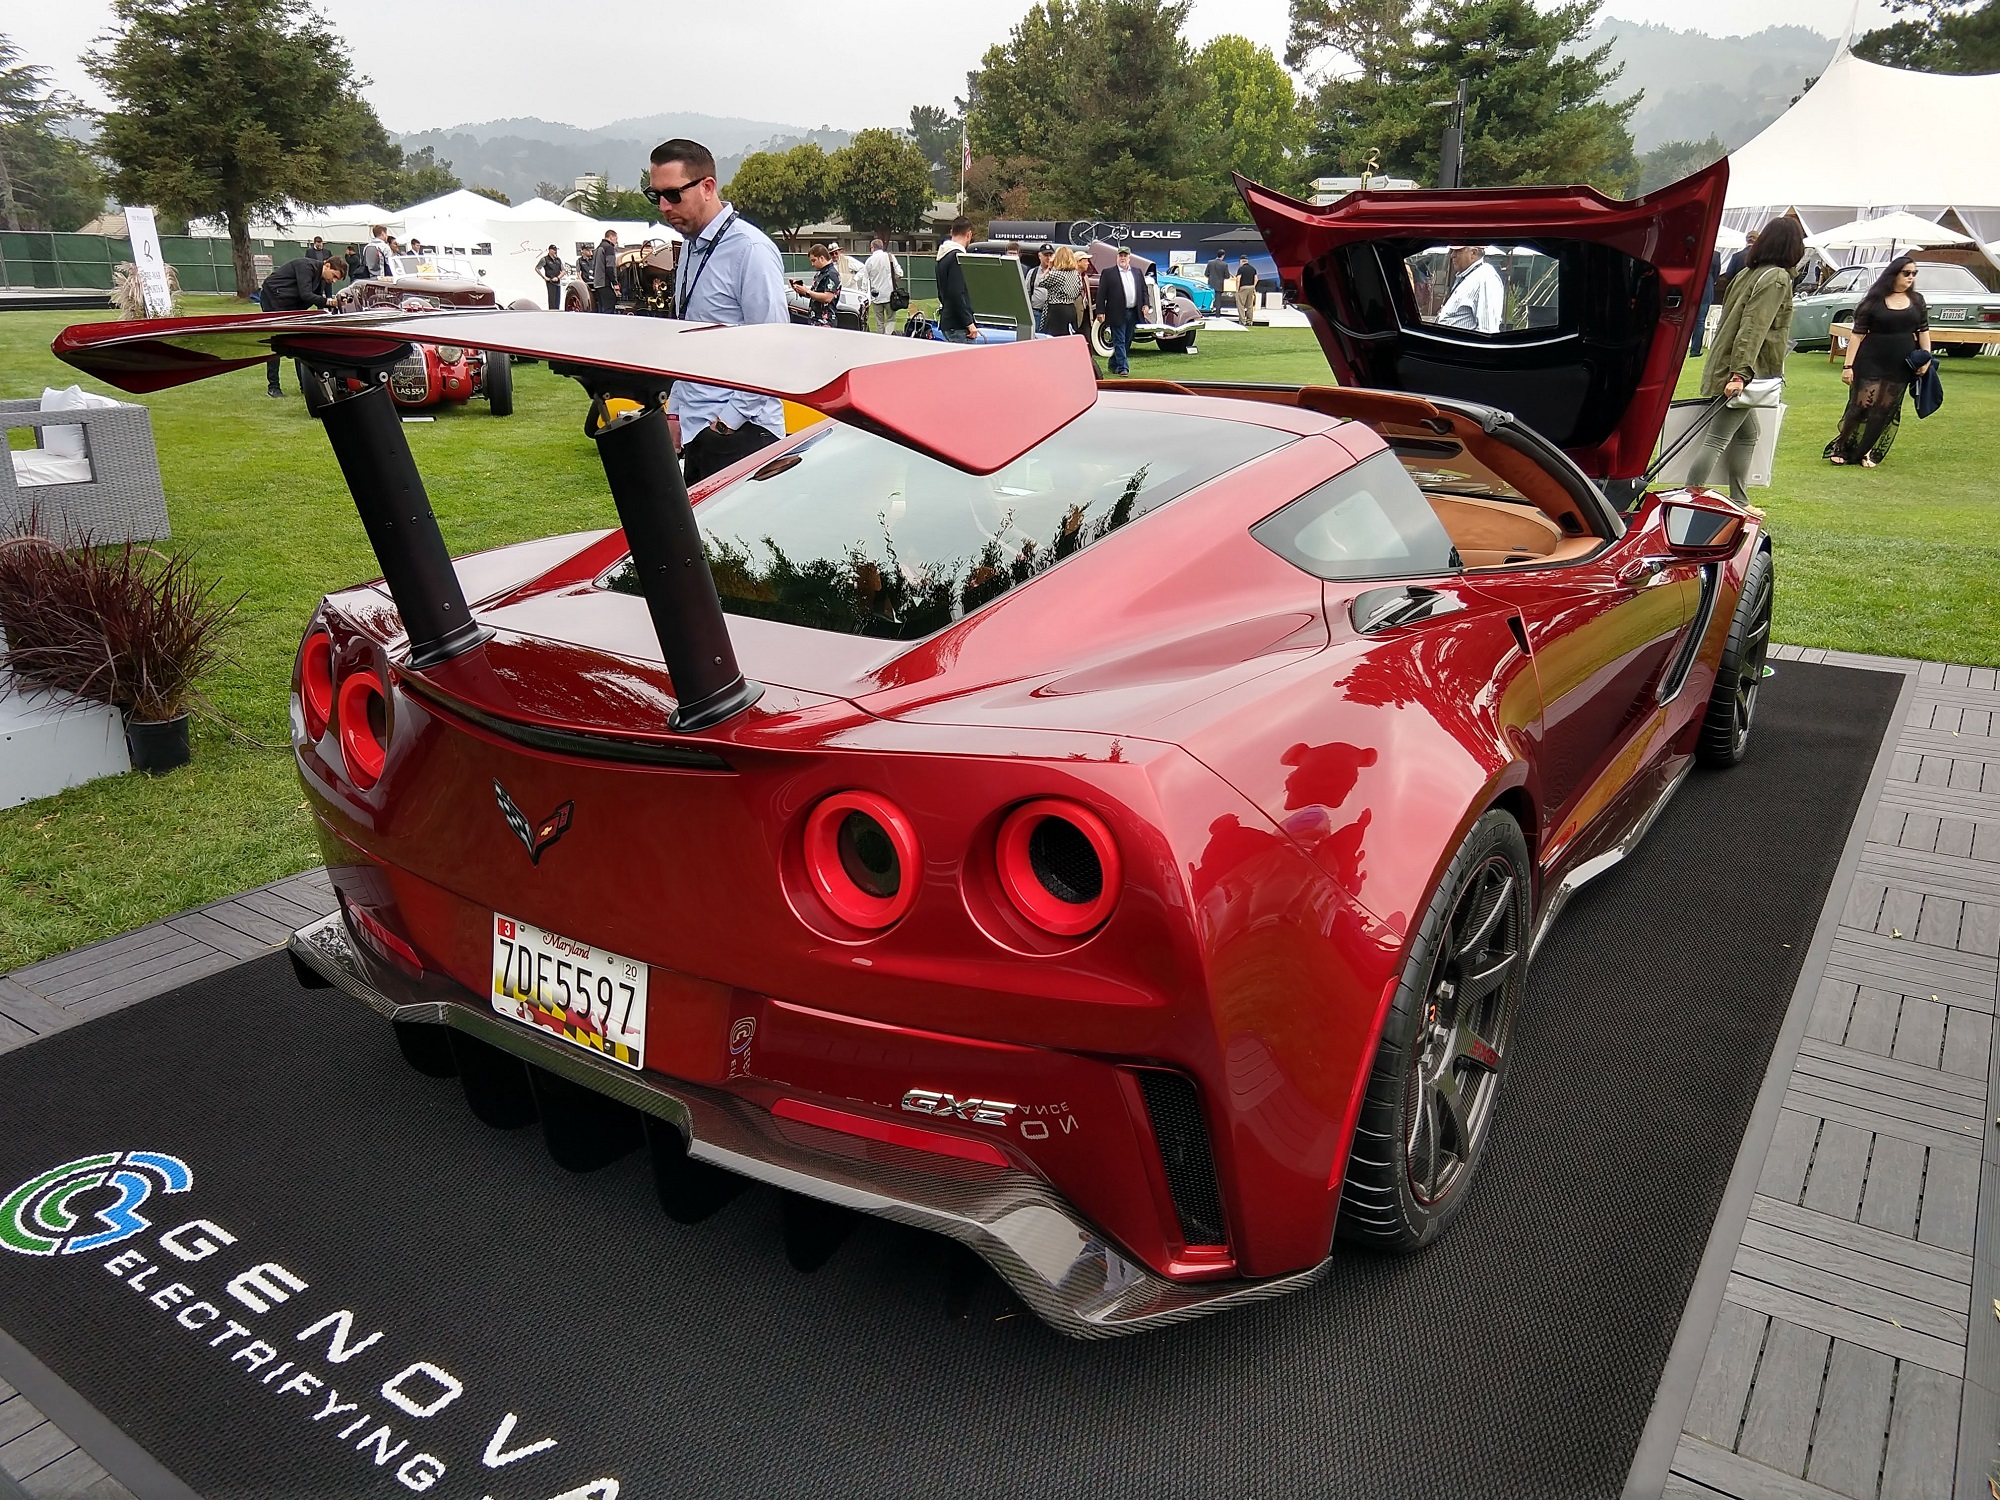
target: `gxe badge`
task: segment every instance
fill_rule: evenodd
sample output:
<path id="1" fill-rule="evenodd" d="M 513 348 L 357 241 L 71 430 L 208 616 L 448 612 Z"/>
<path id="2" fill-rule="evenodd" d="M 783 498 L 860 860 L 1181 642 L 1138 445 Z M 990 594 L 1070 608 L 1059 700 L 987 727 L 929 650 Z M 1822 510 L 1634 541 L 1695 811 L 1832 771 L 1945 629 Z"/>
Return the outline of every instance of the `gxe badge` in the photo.
<path id="1" fill-rule="evenodd" d="M 493 786 L 500 811 L 528 854 L 532 864 L 538 866 L 542 853 L 560 839 L 570 826 L 574 805 L 573 800 L 564 802 L 537 826 L 531 826 L 502 784 L 496 779 Z"/>
<path id="2" fill-rule="evenodd" d="M 1009 1122 L 1009 1115 L 1019 1107 L 1014 1103 L 971 1098 L 959 1099 L 947 1093 L 921 1089 L 912 1089 L 906 1093 L 901 1102 L 902 1110 L 944 1118 L 958 1119 L 972 1123 L 1005 1128 Z"/>

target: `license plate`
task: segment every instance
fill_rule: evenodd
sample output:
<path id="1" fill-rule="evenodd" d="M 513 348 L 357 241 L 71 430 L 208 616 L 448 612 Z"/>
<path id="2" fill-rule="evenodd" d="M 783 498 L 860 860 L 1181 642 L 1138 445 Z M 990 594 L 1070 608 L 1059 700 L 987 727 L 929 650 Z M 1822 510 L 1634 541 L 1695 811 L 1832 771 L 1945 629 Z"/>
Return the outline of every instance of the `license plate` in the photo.
<path id="1" fill-rule="evenodd" d="M 1951 307 L 1933 309 L 1933 314 L 1939 321 L 1967 321 L 1970 315 L 1968 309 Z"/>
<path id="2" fill-rule="evenodd" d="M 495 1011 L 634 1069 L 643 1067 L 648 971 L 646 964 L 495 912 L 493 923 L 491 997 Z"/>

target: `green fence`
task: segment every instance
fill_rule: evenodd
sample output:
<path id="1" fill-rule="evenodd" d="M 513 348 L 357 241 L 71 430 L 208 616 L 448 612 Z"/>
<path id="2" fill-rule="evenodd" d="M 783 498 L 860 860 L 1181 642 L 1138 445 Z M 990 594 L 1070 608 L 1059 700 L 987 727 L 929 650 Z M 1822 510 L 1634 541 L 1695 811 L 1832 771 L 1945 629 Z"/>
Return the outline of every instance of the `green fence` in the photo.
<path id="1" fill-rule="evenodd" d="M 115 265 L 133 259 L 128 238 L 20 231 L 0 231 L 0 286 L 59 290 L 111 290 Z M 183 236 L 162 236 L 163 257 L 175 268 L 182 291 L 193 293 L 235 293 L 235 278 L 229 242 L 225 239 Z M 253 254 L 268 255 L 274 267 L 305 253 L 303 244 L 294 240 L 251 240 Z"/>

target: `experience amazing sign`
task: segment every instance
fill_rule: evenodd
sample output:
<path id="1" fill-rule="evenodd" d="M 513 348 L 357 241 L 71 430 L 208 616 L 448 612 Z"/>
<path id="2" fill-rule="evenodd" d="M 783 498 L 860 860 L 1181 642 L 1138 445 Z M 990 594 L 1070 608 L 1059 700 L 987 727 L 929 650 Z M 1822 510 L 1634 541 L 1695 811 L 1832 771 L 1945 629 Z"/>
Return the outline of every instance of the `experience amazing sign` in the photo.
<path id="1" fill-rule="evenodd" d="M 286 1305 L 313 1287 L 311 1281 L 207 1217 L 188 1218 L 157 1234 L 146 1208 L 155 1198 L 191 1191 L 195 1173 L 180 1157 L 153 1151 L 112 1151 L 74 1159 L 20 1183 L 0 1201 L 0 1248 L 27 1257 L 102 1256 L 101 1269 L 129 1294 L 134 1317 L 156 1319 L 205 1361 L 239 1379 L 244 1402 L 268 1402 L 307 1441 L 346 1455 L 360 1483 L 381 1476 L 412 1492 L 491 1499 L 504 1474 L 509 1500 L 618 1500 L 621 1480 L 571 1460 L 557 1435 L 525 1431 L 517 1412 L 479 1396 L 459 1374 L 403 1346 L 350 1306 L 302 1314 Z M 477 1455 L 441 1438 L 430 1423 L 451 1408 L 459 1416 L 482 1405 L 488 1409 L 473 1430 L 490 1433 Z M 107 1192 L 117 1195 L 108 1205 L 87 1209 Z"/>

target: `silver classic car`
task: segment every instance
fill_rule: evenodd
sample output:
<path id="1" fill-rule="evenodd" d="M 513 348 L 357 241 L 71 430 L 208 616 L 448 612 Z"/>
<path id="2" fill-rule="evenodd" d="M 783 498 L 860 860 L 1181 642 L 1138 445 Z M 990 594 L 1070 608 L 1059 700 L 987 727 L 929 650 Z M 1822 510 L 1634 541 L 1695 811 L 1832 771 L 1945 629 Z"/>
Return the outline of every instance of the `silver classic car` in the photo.
<path id="1" fill-rule="evenodd" d="M 1933 329 L 1945 330 L 1956 326 L 2000 330 L 2000 293 L 1988 289 L 1973 271 L 1963 265 L 1919 261 L 1916 289 L 1926 301 Z M 1794 349 L 1828 348 L 1832 323 L 1848 321 L 1886 263 L 1851 266 L 1836 270 L 1815 293 L 1795 298 L 1789 336 Z M 1946 354 L 1970 354 L 1977 351 L 1970 345 L 1939 345 Z"/>

